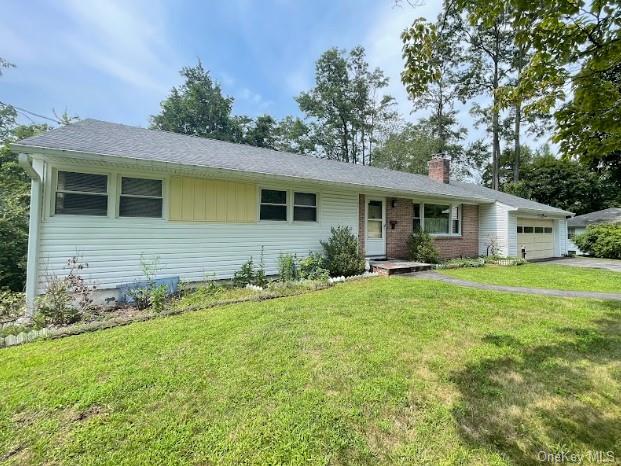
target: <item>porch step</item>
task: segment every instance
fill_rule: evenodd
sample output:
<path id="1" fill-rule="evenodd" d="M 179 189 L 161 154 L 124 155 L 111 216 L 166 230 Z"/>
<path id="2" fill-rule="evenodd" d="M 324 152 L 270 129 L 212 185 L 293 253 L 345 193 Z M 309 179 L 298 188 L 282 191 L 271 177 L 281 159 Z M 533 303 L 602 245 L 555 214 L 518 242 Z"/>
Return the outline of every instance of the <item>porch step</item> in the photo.
<path id="1" fill-rule="evenodd" d="M 375 272 L 381 275 L 385 275 L 402 274 L 423 271 L 430 270 L 433 268 L 432 264 L 411 261 L 389 260 L 382 261 L 370 261 L 371 272 Z"/>

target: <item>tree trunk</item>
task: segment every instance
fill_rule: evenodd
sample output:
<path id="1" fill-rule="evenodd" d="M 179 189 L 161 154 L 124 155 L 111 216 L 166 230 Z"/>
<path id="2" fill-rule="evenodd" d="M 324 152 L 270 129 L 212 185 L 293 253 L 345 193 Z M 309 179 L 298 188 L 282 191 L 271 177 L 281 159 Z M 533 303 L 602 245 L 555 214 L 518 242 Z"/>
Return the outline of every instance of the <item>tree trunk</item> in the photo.
<path id="1" fill-rule="evenodd" d="M 513 182 L 516 183 L 519 181 L 520 164 L 521 152 L 520 138 L 521 124 L 521 103 L 517 102 L 515 105 L 515 118 L 514 131 L 515 135 L 514 144 L 514 155 L 513 178 Z"/>

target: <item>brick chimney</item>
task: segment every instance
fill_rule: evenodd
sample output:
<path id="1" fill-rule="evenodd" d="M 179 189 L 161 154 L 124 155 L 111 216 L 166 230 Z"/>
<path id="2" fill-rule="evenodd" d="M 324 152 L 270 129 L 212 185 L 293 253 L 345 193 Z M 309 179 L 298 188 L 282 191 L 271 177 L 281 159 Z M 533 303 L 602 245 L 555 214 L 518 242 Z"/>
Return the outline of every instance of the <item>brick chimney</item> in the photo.
<path id="1" fill-rule="evenodd" d="M 428 176 L 435 181 L 436 181 L 448 184 L 449 182 L 450 166 L 450 158 L 446 157 L 441 154 L 432 156 L 432 159 L 428 163 Z"/>

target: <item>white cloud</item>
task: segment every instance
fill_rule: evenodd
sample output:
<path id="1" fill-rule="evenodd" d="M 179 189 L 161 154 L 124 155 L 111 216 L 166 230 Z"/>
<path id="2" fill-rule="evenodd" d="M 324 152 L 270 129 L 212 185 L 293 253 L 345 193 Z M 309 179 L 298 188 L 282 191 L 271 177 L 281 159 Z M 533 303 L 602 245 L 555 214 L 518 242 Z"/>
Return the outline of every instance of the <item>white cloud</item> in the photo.
<path id="1" fill-rule="evenodd" d="M 61 5 L 63 13 L 67 15 L 73 24 L 62 33 L 65 46 L 76 54 L 82 63 L 110 75 L 135 87 L 146 88 L 159 93 L 165 92 L 170 86 L 170 80 L 161 78 L 172 75 L 177 67 L 170 63 L 172 53 L 166 44 L 165 13 L 156 1 L 145 3 L 131 3 L 118 0 L 96 0 L 85 2 L 78 0 L 65 0 Z"/>

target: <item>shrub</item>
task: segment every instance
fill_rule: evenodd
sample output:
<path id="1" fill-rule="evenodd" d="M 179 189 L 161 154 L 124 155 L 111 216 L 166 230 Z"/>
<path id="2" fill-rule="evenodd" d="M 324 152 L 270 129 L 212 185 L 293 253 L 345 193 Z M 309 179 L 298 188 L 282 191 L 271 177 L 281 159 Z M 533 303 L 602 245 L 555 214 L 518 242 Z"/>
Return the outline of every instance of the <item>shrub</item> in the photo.
<path id="1" fill-rule="evenodd" d="M 321 244 L 324 250 L 326 262 L 326 266 L 332 276 L 348 276 L 360 274 L 364 271 L 365 264 L 365 260 L 360 251 L 359 242 L 352 232 L 351 227 L 340 226 L 331 228 L 331 234 L 327 242 L 321 241 Z"/>
<path id="2" fill-rule="evenodd" d="M 168 289 L 166 285 L 163 284 L 158 286 L 154 286 L 149 289 L 148 298 L 148 302 L 150 307 L 156 312 L 161 312 L 164 308 L 164 307 L 168 293 Z"/>
<path id="3" fill-rule="evenodd" d="M 24 293 L 13 292 L 8 290 L 0 290 L 0 318 L 13 318 L 22 314 L 25 304 L 25 300 Z"/>
<path id="4" fill-rule="evenodd" d="M 52 277 L 48 279 L 46 292 L 36 300 L 36 307 L 39 324 L 67 325 L 79 321 L 80 317 L 80 313 L 72 303 L 72 297 L 69 291 L 66 278 Z"/>
<path id="5" fill-rule="evenodd" d="M 300 272 L 297 258 L 295 254 L 280 254 L 278 261 L 279 274 L 280 280 L 284 282 L 297 281 L 300 279 Z"/>
<path id="6" fill-rule="evenodd" d="M 441 263 L 436 266 L 437 269 L 443 269 L 466 268 L 473 268 L 482 267 L 485 265 L 485 261 L 481 258 L 477 258 L 473 259 L 452 259 Z"/>
<path id="7" fill-rule="evenodd" d="M 248 285 L 253 285 L 261 287 L 265 287 L 267 283 L 267 279 L 264 268 L 263 261 L 262 259 L 260 263 L 256 268 L 252 257 L 245 263 L 241 267 L 233 276 L 233 285 L 236 287 L 242 288 Z"/>
<path id="8" fill-rule="evenodd" d="M 315 252 L 310 254 L 299 262 L 300 276 L 302 279 L 311 280 L 327 280 L 329 277 L 329 272 L 326 267 L 326 259 L 319 253 Z"/>
<path id="9" fill-rule="evenodd" d="M 434 264 L 439 262 L 439 255 L 432 242 L 430 235 L 423 231 L 418 230 L 413 233 L 408 240 L 407 245 L 408 253 L 408 257 L 410 260 Z"/>
<path id="10" fill-rule="evenodd" d="M 586 232 L 575 237 L 574 241 L 581 251 L 593 256 L 597 257 L 615 259 L 621 259 L 621 224 L 602 224 L 596 225 L 588 226 Z"/>

